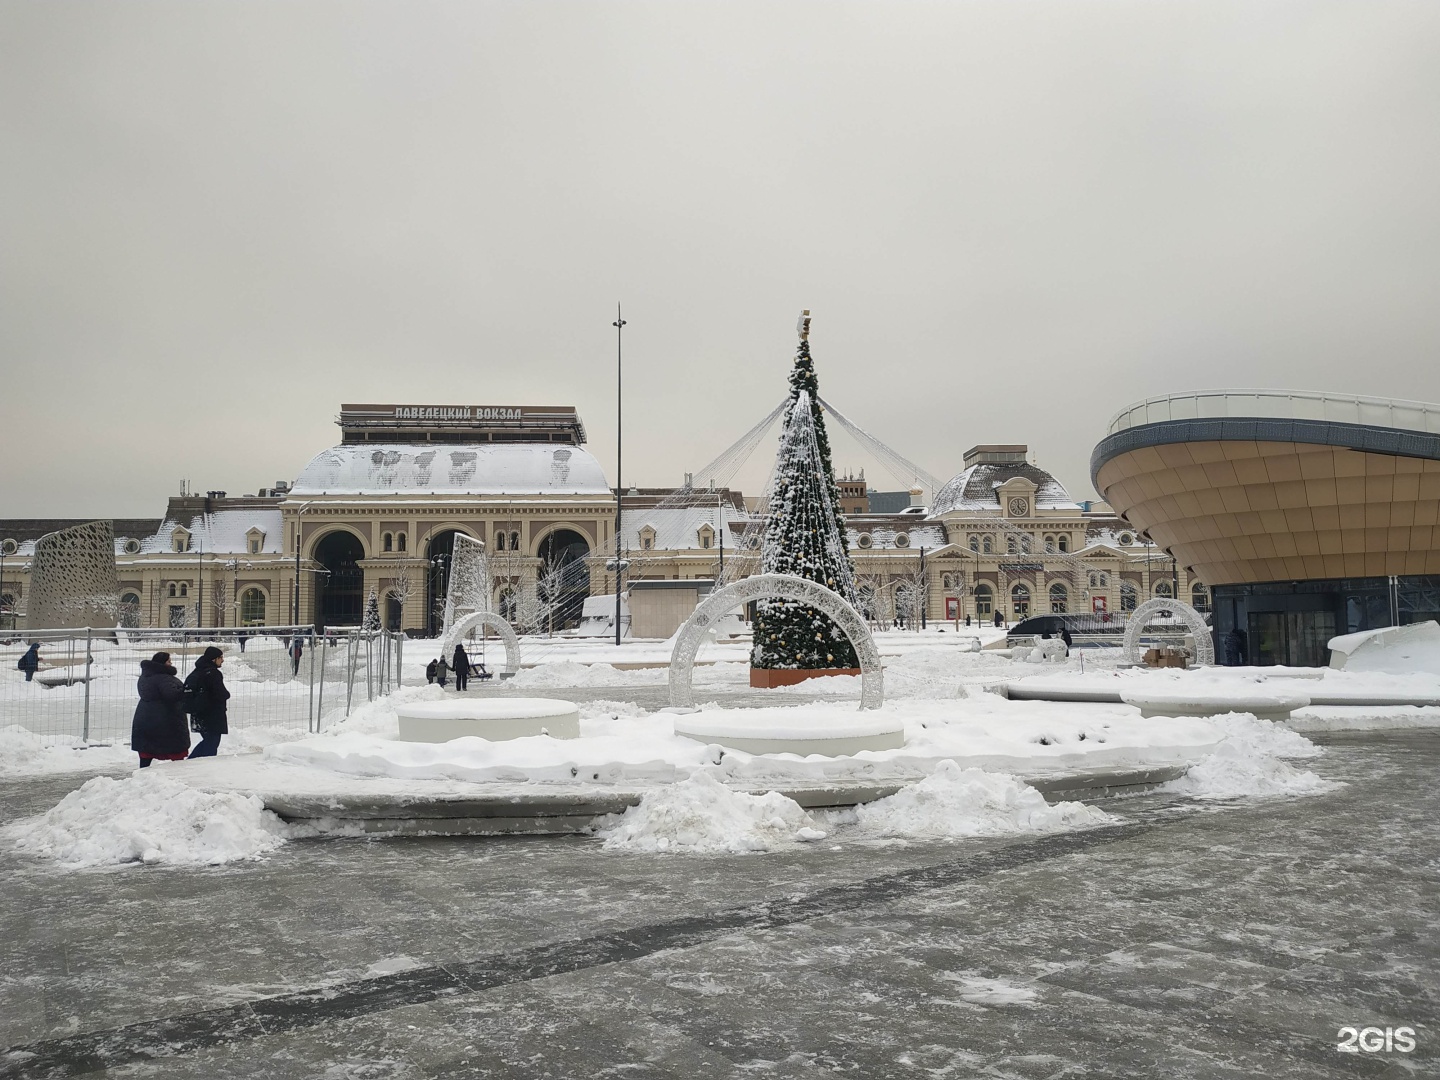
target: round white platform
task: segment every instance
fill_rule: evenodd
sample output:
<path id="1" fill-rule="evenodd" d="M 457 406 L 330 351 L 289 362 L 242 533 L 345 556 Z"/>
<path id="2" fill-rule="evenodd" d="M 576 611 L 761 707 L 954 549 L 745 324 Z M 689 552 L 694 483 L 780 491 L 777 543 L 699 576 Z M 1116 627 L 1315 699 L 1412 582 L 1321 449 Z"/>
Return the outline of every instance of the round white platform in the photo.
<path id="1" fill-rule="evenodd" d="M 862 751 L 877 751 L 902 748 L 905 744 L 903 724 L 894 718 L 877 717 L 867 712 L 860 712 L 843 720 L 828 720 L 822 725 L 778 721 L 771 710 L 735 710 L 707 716 L 704 712 L 676 717 L 674 724 L 675 734 L 752 754 L 788 753 L 797 755 L 850 756 Z"/>
<path id="2" fill-rule="evenodd" d="M 440 743 L 464 737 L 478 737 L 494 741 L 501 741 L 544 734 L 559 739 L 579 738 L 578 707 L 570 701 L 539 698 L 491 698 L 408 703 L 397 707 L 400 741 Z"/>
<path id="3" fill-rule="evenodd" d="M 1140 709 L 1143 717 L 1201 717 L 1232 713 L 1250 713 L 1261 719 L 1286 721 L 1294 710 L 1307 707 L 1311 700 L 1308 695 L 1282 692 L 1261 693 L 1207 694 L 1203 692 L 1170 692 L 1147 690 L 1122 690 L 1121 700 Z"/>

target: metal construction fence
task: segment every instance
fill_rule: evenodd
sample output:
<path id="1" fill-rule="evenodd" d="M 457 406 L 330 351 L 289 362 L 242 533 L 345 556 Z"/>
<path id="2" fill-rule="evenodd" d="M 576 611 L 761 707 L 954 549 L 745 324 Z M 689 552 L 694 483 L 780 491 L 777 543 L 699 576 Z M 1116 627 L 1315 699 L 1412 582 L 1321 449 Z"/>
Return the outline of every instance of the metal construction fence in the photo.
<path id="1" fill-rule="evenodd" d="M 225 651 L 224 678 L 231 695 L 227 717 L 232 734 L 259 727 L 317 731 L 345 716 L 357 705 L 388 693 L 399 684 L 404 638 L 399 633 L 354 629 L 318 631 L 313 625 L 233 628 L 24 630 L 0 632 L 0 727 L 18 725 L 40 734 L 69 736 L 89 742 L 128 740 L 137 699 L 136 684 L 142 662 L 158 652 L 168 652 L 180 678 L 185 678 L 207 646 L 217 646 Z M 32 643 L 39 643 L 39 668 L 29 679 L 18 663 Z"/>

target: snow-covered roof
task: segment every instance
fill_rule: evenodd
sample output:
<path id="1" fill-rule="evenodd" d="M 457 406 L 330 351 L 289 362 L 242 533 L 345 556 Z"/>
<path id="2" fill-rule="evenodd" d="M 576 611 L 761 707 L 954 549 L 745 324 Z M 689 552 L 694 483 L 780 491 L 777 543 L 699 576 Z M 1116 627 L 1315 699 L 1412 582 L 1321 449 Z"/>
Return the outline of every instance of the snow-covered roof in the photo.
<path id="1" fill-rule="evenodd" d="M 185 521 L 165 520 L 156 533 L 140 541 L 140 554 L 173 553 L 174 532 L 182 526 L 190 535 L 189 552 L 248 554 L 252 529 L 264 534 L 259 554 L 282 554 L 282 514 L 278 508 L 234 508 L 195 515 Z"/>
<path id="2" fill-rule="evenodd" d="M 852 555 L 860 551 L 891 549 L 918 551 L 921 546 L 932 551 L 948 543 L 944 526 L 916 524 L 847 527 L 847 543 Z M 862 547 L 860 540 L 861 534 L 870 536 L 870 543 Z M 898 536 L 903 533 L 906 537 L 907 543 L 902 546 L 896 542 Z"/>
<path id="3" fill-rule="evenodd" d="M 580 447 L 543 444 L 365 444 L 335 446 L 320 453 L 302 470 L 291 489 L 290 496 L 338 495 L 429 494 L 438 495 L 611 494 L 602 466 L 594 456 Z"/>
<path id="4" fill-rule="evenodd" d="M 996 490 L 1007 481 L 1021 476 L 1036 484 L 1035 501 L 1037 510 L 1081 511 L 1080 507 L 1056 478 L 1038 467 L 1025 462 L 979 463 L 969 467 L 949 481 L 935 497 L 929 515 L 932 519 L 954 511 L 995 511 L 1001 504 Z"/>
<path id="5" fill-rule="evenodd" d="M 642 550 L 641 533 L 647 526 L 654 531 L 653 549 L 658 551 L 702 549 L 700 529 L 707 524 L 713 531 L 712 548 L 718 547 L 722 520 L 727 527 L 732 523 L 746 524 L 751 520 L 748 515 L 741 515 L 733 505 L 657 508 L 621 509 L 621 543 L 632 551 Z M 726 536 L 727 549 L 736 543 L 732 532 Z"/>

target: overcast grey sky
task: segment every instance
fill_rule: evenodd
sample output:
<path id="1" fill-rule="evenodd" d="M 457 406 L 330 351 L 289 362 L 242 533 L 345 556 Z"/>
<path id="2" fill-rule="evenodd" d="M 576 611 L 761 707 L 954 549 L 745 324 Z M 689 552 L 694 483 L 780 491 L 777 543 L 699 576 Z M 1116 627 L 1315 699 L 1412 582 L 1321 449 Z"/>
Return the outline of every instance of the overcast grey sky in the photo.
<path id="1" fill-rule="evenodd" d="M 671 484 L 724 449 L 781 398 L 799 308 L 811 307 L 821 392 L 882 439 L 944 477 L 974 442 L 1023 442 L 1080 497 L 1089 497 L 1088 454 L 1116 409 L 1148 395 L 1220 385 L 1294 387 L 1440 400 L 1440 3 L 1417 3 L 508 3 L 0 3 L 0 391 L 4 429 L 0 516 L 158 516 L 181 480 L 238 494 L 289 477 L 339 435 L 332 422 L 341 401 L 576 405 L 614 482 L 614 302 L 626 304 L 626 483 Z M 843 435 L 832 434 L 838 467 L 868 464 Z"/>

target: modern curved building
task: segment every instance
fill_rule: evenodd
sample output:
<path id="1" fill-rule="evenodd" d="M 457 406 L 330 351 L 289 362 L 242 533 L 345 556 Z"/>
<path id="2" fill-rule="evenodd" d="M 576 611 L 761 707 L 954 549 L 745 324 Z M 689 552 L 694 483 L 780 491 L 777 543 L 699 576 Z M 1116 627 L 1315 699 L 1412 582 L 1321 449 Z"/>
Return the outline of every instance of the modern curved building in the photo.
<path id="1" fill-rule="evenodd" d="M 1097 491 L 1125 519 L 1174 556 L 1179 564 L 1211 585 L 1217 653 L 1225 663 L 1324 664 L 1328 639 L 1337 634 L 1440 617 L 1440 405 L 1353 396 L 1283 391 L 1234 390 L 1179 394 L 1143 401 L 1118 413 L 1091 457 L 1091 475 Z"/>

